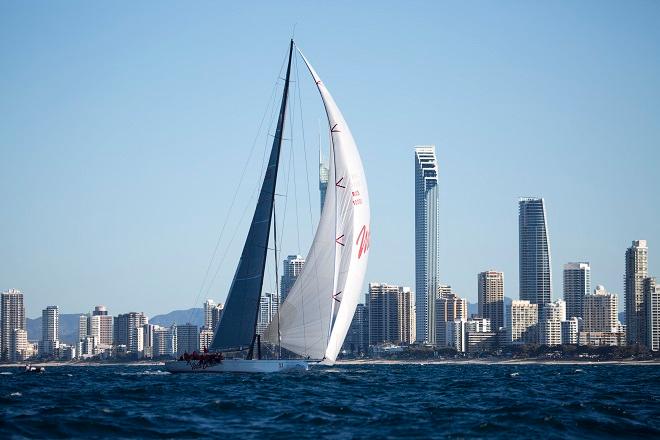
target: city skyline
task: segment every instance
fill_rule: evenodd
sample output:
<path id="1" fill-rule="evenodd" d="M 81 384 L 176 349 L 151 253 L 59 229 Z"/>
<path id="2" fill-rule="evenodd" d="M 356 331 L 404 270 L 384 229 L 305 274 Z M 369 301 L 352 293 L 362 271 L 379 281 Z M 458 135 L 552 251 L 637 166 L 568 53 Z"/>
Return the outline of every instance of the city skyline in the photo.
<path id="1" fill-rule="evenodd" d="M 443 182 L 440 186 L 440 282 L 449 284 L 463 297 L 476 303 L 475 273 L 494 267 L 506 274 L 505 297 L 518 298 L 515 199 L 526 194 L 546 199 L 553 260 L 553 300 L 561 298 L 562 264 L 589 260 L 594 284 L 602 284 L 624 301 L 620 251 L 636 239 L 646 239 L 651 247 L 660 242 L 655 204 L 648 204 L 659 187 L 653 174 L 657 164 L 660 62 L 653 48 L 659 32 L 653 20 L 658 6 L 648 5 L 633 9 L 610 5 L 595 12 L 586 6 L 537 5 L 538 14 L 520 21 L 521 10 L 513 7 L 469 8 L 459 11 L 448 6 L 393 7 L 392 18 L 364 27 L 373 11 L 361 4 L 351 17 L 321 33 L 313 32 L 322 25 L 311 5 L 298 14 L 297 38 L 318 60 L 343 102 L 362 152 L 371 192 L 374 225 L 372 254 L 366 279 L 414 286 L 414 252 L 410 153 L 413 144 L 435 143 Z M 104 302 L 113 310 L 146 310 L 150 315 L 191 306 L 234 190 L 258 117 L 277 72 L 263 66 L 277 65 L 293 25 L 274 7 L 267 12 L 283 20 L 252 19 L 250 33 L 242 27 L 243 6 L 224 12 L 233 19 L 219 29 L 212 13 L 137 10 L 130 17 L 117 9 L 106 12 L 124 26 L 121 31 L 90 9 L 58 5 L 42 16 L 28 15 L 22 5 L 8 5 L 3 9 L 0 44 L 6 81 L 0 82 L 3 139 L 0 150 L 5 165 L 0 193 L 8 213 L 0 219 L 0 240 L 8 257 L 0 269 L 0 289 L 18 288 L 24 292 L 30 318 L 49 305 L 58 303 L 61 313 L 79 313 Z M 223 302 L 234 266 L 221 267 L 208 296 Z M 417 24 L 415 33 L 389 35 L 402 16 Z M 176 37 L 163 29 L 177 28 L 183 18 L 197 22 L 196 28 Z M 309 175 L 318 175 L 315 142 L 309 141 Z M 304 236 L 299 247 L 282 249 L 282 255 L 307 252 Z M 157 18 L 164 26 L 145 33 L 142 25 Z M 391 53 L 404 46 L 406 58 L 390 63 Z M 226 261 L 235 261 L 240 250 L 231 242 Z M 651 215 L 623 215 L 650 205 Z M 649 274 L 660 273 L 657 259 L 650 258 Z M 391 82 L 403 78 L 407 87 L 393 90 Z M 556 23 L 563 23 L 563 38 L 556 38 Z M 414 109 L 402 118 L 392 108 Z M 575 26 L 575 13 L 591 17 Z M 235 34 L 245 37 L 239 48 L 233 43 Z M 264 42 L 265 32 L 283 37 Z M 313 199 L 313 215 L 318 219 L 318 198 Z M 171 54 L 185 54 L 185 64 Z M 229 58 L 236 68 L 225 68 Z M 316 118 L 305 126 L 317 127 Z"/>

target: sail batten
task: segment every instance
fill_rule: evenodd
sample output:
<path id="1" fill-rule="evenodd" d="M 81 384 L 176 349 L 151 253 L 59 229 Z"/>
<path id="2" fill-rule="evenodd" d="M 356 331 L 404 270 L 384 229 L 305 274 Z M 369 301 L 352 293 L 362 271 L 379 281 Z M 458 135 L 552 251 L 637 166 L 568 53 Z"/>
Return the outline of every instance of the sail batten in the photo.
<path id="1" fill-rule="evenodd" d="M 289 54 L 283 94 L 274 138 L 266 170 L 254 214 L 235 274 L 225 304 L 224 311 L 210 347 L 213 350 L 233 350 L 246 348 L 252 343 L 255 333 L 269 240 L 278 168 L 287 109 L 293 47 L 293 40 L 289 47 Z"/>

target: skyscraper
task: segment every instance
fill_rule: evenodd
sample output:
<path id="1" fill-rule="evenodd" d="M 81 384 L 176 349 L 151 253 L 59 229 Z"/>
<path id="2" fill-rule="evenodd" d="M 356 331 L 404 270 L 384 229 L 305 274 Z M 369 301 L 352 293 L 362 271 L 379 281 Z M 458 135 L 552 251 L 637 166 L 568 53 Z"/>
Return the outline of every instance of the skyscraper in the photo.
<path id="1" fill-rule="evenodd" d="M 282 303 L 285 299 L 293 286 L 305 263 L 305 259 L 298 255 L 289 255 L 283 262 L 283 273 L 281 277 L 280 287 L 281 301 Z"/>
<path id="2" fill-rule="evenodd" d="M 416 334 L 417 340 L 421 342 L 436 343 L 435 303 L 438 284 L 438 245 L 439 231 L 438 224 L 439 214 L 438 181 L 438 166 L 435 151 L 435 146 L 416 146 L 415 151 L 415 244 Z"/>
<path id="3" fill-rule="evenodd" d="M 628 344 L 645 344 L 645 317 L 643 287 L 644 278 L 648 278 L 648 250 L 646 240 L 635 240 L 627 250 L 625 256 L 625 276 L 624 281 L 625 299 L 626 335 Z"/>
<path id="4" fill-rule="evenodd" d="M 644 290 L 646 317 L 646 346 L 649 350 L 656 351 L 660 351 L 660 284 L 657 283 L 655 277 L 649 277 L 644 280 Z"/>
<path id="5" fill-rule="evenodd" d="M 321 150 L 319 147 L 319 180 L 320 202 L 320 210 L 322 211 L 325 200 L 328 183 L 329 177 L 329 171 L 328 167 L 324 164 L 322 156 Z"/>
<path id="6" fill-rule="evenodd" d="M 545 204 L 543 198 L 520 198 L 519 203 L 519 277 L 520 299 L 529 301 L 533 304 L 538 304 L 540 308 L 551 301 L 552 284 L 551 267 L 551 260 Z"/>
<path id="7" fill-rule="evenodd" d="M 14 360 L 15 354 L 12 350 L 12 345 L 15 330 L 26 330 L 25 325 L 25 312 L 23 300 L 23 295 L 19 290 L 11 289 L 0 294 L 0 361 L 9 361 Z"/>
<path id="8" fill-rule="evenodd" d="M 563 293 L 566 304 L 566 313 L 567 317 L 583 317 L 583 304 L 585 296 L 591 293 L 591 270 L 588 262 L 572 262 L 564 265 L 563 280 Z"/>
<path id="9" fill-rule="evenodd" d="M 42 336 L 41 343 L 39 347 L 42 355 L 49 356 L 54 355 L 59 347 L 59 310 L 57 306 L 47 306 L 42 312 Z"/>
<path id="10" fill-rule="evenodd" d="M 495 271 L 485 271 L 478 274 L 478 310 L 479 316 L 490 320 L 491 329 L 495 331 L 504 326 L 504 300 L 503 273 Z"/>

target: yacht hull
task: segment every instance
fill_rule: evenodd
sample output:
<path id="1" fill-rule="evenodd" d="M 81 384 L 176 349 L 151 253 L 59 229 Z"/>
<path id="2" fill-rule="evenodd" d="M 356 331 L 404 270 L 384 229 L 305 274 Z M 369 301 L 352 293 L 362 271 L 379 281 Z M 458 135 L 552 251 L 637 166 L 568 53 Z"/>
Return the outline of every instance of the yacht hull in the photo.
<path id="1" fill-rule="evenodd" d="M 197 361 L 177 361 L 167 362 L 165 365 L 166 370 L 172 373 L 230 373 L 234 372 L 243 373 L 271 373 L 283 371 L 298 370 L 305 371 L 309 369 L 308 362 L 303 360 L 256 360 L 234 359 L 224 359 L 222 363 L 211 365 L 204 365 Z"/>

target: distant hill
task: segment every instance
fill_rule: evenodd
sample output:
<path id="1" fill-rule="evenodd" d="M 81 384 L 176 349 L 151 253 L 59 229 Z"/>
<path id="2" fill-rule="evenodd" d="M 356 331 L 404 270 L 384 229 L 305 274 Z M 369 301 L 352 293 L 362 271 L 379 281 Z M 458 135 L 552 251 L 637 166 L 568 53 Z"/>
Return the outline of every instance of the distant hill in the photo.
<path id="1" fill-rule="evenodd" d="M 478 303 L 474 302 L 476 303 L 468 303 L 468 318 L 472 316 L 473 315 L 478 315 Z M 513 299 L 508 297 L 504 297 L 504 306 L 505 314 L 506 316 L 506 311 L 508 307 L 510 307 L 511 303 Z"/>
<path id="2" fill-rule="evenodd" d="M 60 340 L 65 343 L 70 344 L 75 344 L 78 338 L 79 316 L 83 313 L 75 313 L 73 314 L 60 314 Z M 26 324 L 28 335 L 28 340 L 33 341 L 40 341 L 42 336 L 42 318 L 40 317 L 34 319 L 28 318 L 26 320 Z"/>
<path id="3" fill-rule="evenodd" d="M 185 310 L 177 310 L 161 315 L 157 315 L 149 319 L 149 323 L 168 327 L 174 324 L 183 324 L 190 323 L 199 326 L 204 325 L 204 316 L 202 308 L 193 308 Z"/>

